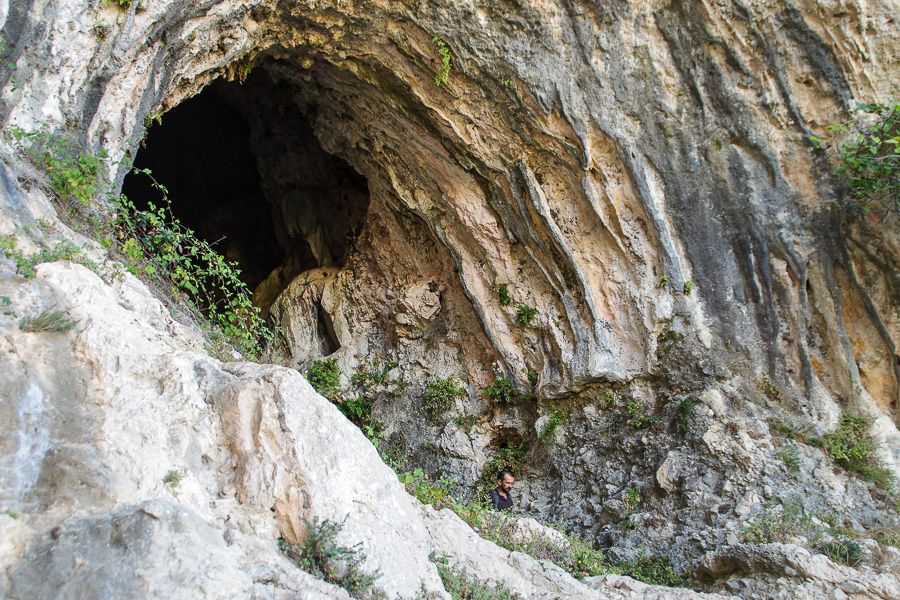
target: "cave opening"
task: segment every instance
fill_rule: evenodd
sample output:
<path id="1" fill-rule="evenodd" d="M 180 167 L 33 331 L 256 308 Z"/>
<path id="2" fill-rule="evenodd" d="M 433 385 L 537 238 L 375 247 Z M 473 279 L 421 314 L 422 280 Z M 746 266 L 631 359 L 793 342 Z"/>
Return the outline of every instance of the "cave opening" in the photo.
<path id="1" fill-rule="evenodd" d="M 311 126 L 317 106 L 297 103 L 289 85 L 277 83 L 262 69 L 256 69 L 243 83 L 218 80 L 163 115 L 161 124 L 152 124 L 135 157 L 134 168 L 151 169 L 153 178 L 168 189 L 173 215 L 228 259 L 239 263 L 242 279 L 254 293 L 253 302 L 266 312 L 283 289 L 301 272 L 320 267 L 341 267 L 346 261 L 363 224 L 370 200 L 367 180 L 342 159 L 324 151 Z M 160 200 L 161 192 L 154 190 L 148 177 L 130 172 L 125 178 L 122 191 L 140 208 Z"/>

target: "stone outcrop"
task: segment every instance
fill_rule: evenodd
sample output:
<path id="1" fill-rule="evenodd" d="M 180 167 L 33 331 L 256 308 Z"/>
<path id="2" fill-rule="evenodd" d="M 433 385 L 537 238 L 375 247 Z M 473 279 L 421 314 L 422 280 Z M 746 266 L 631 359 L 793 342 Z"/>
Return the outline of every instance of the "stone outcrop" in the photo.
<path id="1" fill-rule="evenodd" d="M 813 147 L 808 136 L 850 116 L 855 101 L 885 100 L 898 89 L 896 3 L 890 0 L 667 2 L 325 2 L 136 0 L 132 2 L 0 1 L 0 125 L 65 132 L 91 151 L 105 150 L 116 189 L 144 143 L 153 145 L 153 119 L 214 90 L 242 118 L 283 262 L 257 286 L 255 298 L 279 327 L 289 367 L 302 368 L 326 354 L 338 359 L 345 388 L 360 367 L 391 362 L 402 391 L 377 398 L 373 416 L 385 425 L 383 445 L 431 473 L 448 475 L 470 490 L 500 449 L 529 448 L 518 472 L 518 503 L 528 514 L 581 531 L 622 560 L 646 552 L 668 555 L 682 571 L 728 543 L 766 506 L 801 497 L 810 513 L 835 513 L 849 529 L 897 524 L 889 493 L 844 471 L 807 440 L 833 430 L 843 410 L 867 416 L 884 466 L 900 474 L 897 218 L 850 211 L 828 154 Z M 200 332 L 180 324 L 131 276 L 114 277 L 96 249 L 102 277 L 73 265 L 43 264 L 27 283 L 4 261 L 1 283 L 15 317 L 3 316 L 2 413 L 2 505 L 25 517 L 2 517 L 3 587 L 23 597 L 43 593 L 38 571 L 70 580 L 73 561 L 124 557 L 110 576 L 148 595 L 216 595 L 219 582 L 185 577 L 170 584 L 132 576 L 145 559 L 152 566 L 172 543 L 209 551 L 238 595 L 340 594 L 289 566 L 276 550 L 274 538 L 300 539 L 308 517 L 347 518 L 345 534 L 362 543 L 392 594 L 441 589 L 427 555 L 451 518 L 417 513 L 371 446 L 289 368 L 218 362 L 207 355 Z M 45 180 L 5 140 L 0 143 L 1 234 L 14 233 L 27 250 L 65 231 L 40 189 Z M 18 317 L 52 306 L 63 307 L 79 324 L 69 334 L 29 334 L 16 327 Z M 467 391 L 445 415 L 427 415 L 421 397 L 429 379 L 456 377 Z M 496 555 L 503 581 L 539 581 L 535 564 Z M 496 378 L 509 378 L 521 399 L 507 406 L 489 402 L 482 390 Z M 127 528 L 142 542 L 111 554 L 107 543 Z M 576 582 L 548 575 L 546 593 L 571 593 Z M 437 86 L 442 43 L 450 51 L 449 78 Z M 595 585 L 650 594 L 637 584 L 606 579 Z M 367 182 L 336 191 L 350 169 Z M 172 470 L 185 475 L 175 488 L 161 481 Z M 801 432 L 790 444 L 775 427 Z M 533 319 L 516 318 L 522 307 L 537 309 Z M 327 169 L 329 154 L 350 166 Z M 346 481 L 327 475 L 339 464 Z"/>

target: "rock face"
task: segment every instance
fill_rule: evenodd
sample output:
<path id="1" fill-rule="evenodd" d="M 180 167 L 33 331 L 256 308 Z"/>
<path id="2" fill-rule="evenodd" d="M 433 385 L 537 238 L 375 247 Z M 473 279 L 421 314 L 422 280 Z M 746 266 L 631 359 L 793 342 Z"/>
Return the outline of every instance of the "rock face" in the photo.
<path id="1" fill-rule="evenodd" d="M 890 0 L 666 2 L 274 2 L 98 2 L 0 2 L 0 124 L 67 131 L 92 151 L 106 150 L 115 183 L 120 185 L 154 118 L 200 94 L 216 93 L 247 123 L 248 142 L 284 261 L 256 287 L 256 300 L 279 326 L 291 366 L 302 368 L 326 354 L 338 359 L 346 388 L 356 370 L 390 361 L 401 391 L 377 398 L 373 416 L 386 426 L 383 448 L 470 488 L 501 450 L 528 449 L 518 466 L 519 502 L 531 515 L 577 528 L 625 560 L 643 551 L 668 555 L 683 570 L 727 542 L 766 505 L 802 497 L 810 513 L 835 513 L 852 529 L 897 522 L 885 492 L 842 471 L 817 448 L 774 435 L 775 419 L 811 439 L 834 429 L 842 409 L 867 415 L 882 463 L 900 474 L 900 363 L 896 354 L 900 325 L 896 217 L 852 216 L 826 154 L 813 148 L 807 136 L 847 117 L 855 101 L 883 100 L 898 89 L 896 3 Z M 368 562 L 401 597 L 441 587 L 427 553 L 437 542 L 431 516 L 420 516 L 362 437 L 289 369 L 218 363 L 205 354 L 199 333 L 178 325 L 132 277 L 106 281 L 76 266 L 43 265 L 28 284 L 6 262 L 2 282 L 17 318 L 4 317 L 3 389 L 2 502 L 29 517 L 23 523 L 4 517 L 4 588 L 23 598 L 43 593 L 35 573 L 52 572 L 88 596 L 92 578 L 75 578 L 71 561 L 106 562 L 117 531 L 133 530 L 140 544 L 123 546 L 113 579 L 149 596 L 336 594 L 284 562 L 272 540 L 302 538 L 304 517 L 347 518 L 345 532 L 369 550 L 390 539 Z M 59 224 L 36 184 L 41 178 L 2 142 L 3 230 L 35 242 L 41 223 Z M 162 582 L 133 576 L 139 564 L 157 564 L 172 543 L 209 551 L 228 573 Z M 14 325 L 24 312 L 61 305 L 80 323 L 70 334 L 27 334 Z M 421 400 L 427 381 L 452 375 L 467 393 L 442 415 L 428 415 Z M 482 390 L 498 377 L 510 379 L 520 399 L 507 405 L 489 402 Z M 332 154 L 365 178 L 368 194 L 347 169 L 327 167 Z M 438 85 L 442 48 L 449 50 L 449 77 Z M 171 469 L 186 475 L 174 489 L 160 483 Z M 329 476 L 337 464 L 348 481 Z"/>

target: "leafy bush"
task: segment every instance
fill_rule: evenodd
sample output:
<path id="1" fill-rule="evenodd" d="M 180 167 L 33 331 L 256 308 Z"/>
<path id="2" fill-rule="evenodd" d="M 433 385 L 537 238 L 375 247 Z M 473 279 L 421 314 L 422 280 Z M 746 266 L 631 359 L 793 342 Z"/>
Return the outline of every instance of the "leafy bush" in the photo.
<path id="1" fill-rule="evenodd" d="M 75 326 L 76 322 L 68 316 L 66 312 L 51 307 L 43 310 L 34 316 L 27 316 L 22 318 L 19 323 L 19 327 L 24 331 L 31 332 L 65 332 L 70 330 Z"/>
<path id="2" fill-rule="evenodd" d="M 892 487 L 894 476 L 890 470 L 881 465 L 875 453 L 876 443 L 868 433 L 871 422 L 863 416 L 845 412 L 841 417 L 837 429 L 814 442 L 820 445 L 838 464 L 868 480 L 875 482 L 887 488 Z"/>
<path id="3" fill-rule="evenodd" d="M 684 282 L 683 286 L 683 290 L 684 295 L 690 295 L 693 290 L 694 290 L 696 286 L 695 285 L 692 281 L 689 280 Z"/>
<path id="4" fill-rule="evenodd" d="M 313 361 L 308 367 L 306 373 L 306 378 L 308 381 L 319 394 L 327 398 L 332 398 L 339 391 L 340 381 L 340 368 L 335 358 L 331 357 L 325 359 Z"/>
<path id="5" fill-rule="evenodd" d="M 512 301 L 508 288 L 507 284 L 500 284 L 494 289 L 497 295 L 501 306 L 506 306 L 510 305 Z"/>
<path id="6" fill-rule="evenodd" d="M 449 83 L 449 76 L 451 69 L 451 52 L 444 40 L 437 36 L 434 36 L 432 40 L 433 45 L 436 47 L 439 53 L 441 61 L 441 69 L 435 74 L 435 82 L 438 87 Z"/>
<path id="7" fill-rule="evenodd" d="M 622 561 L 614 564 L 610 572 L 626 575 L 643 582 L 654 585 L 660 585 L 672 587 L 684 586 L 687 584 L 686 579 L 675 571 L 668 558 L 656 556 L 641 556 L 631 561 Z"/>
<path id="8" fill-rule="evenodd" d="M 279 546 L 282 552 L 302 569 L 318 578 L 343 588 L 356 598 L 364 597 L 376 580 L 380 577 L 380 573 L 366 573 L 362 568 L 365 558 L 359 544 L 349 547 L 338 544 L 336 539 L 344 524 L 328 520 L 315 519 L 312 523 L 306 522 L 308 533 L 303 542 L 298 544 L 279 540 Z"/>
<path id="9" fill-rule="evenodd" d="M 462 429 L 468 432 L 478 423 L 480 419 L 479 416 L 471 414 L 466 414 L 464 415 L 458 415 L 453 417 L 452 420 L 454 423 Z"/>
<path id="10" fill-rule="evenodd" d="M 521 302 L 518 306 L 517 312 L 514 319 L 515 324 L 520 327 L 527 327 L 537 314 L 537 309 Z"/>
<path id="11" fill-rule="evenodd" d="M 495 404 L 512 404 L 517 398 L 513 383 L 508 378 L 497 378 L 488 387 L 483 390 L 486 398 Z"/>
<path id="12" fill-rule="evenodd" d="M 398 478 L 404 485 L 408 493 L 416 497 L 421 503 L 441 507 L 455 508 L 457 502 L 451 493 L 453 482 L 442 478 L 436 481 L 431 481 L 421 468 L 417 468 L 413 471 L 399 474 Z"/>
<path id="13" fill-rule="evenodd" d="M 273 334 L 264 322 L 259 308 L 251 303 L 252 294 L 240 277 L 238 264 L 227 260 L 173 215 L 167 189 L 154 180 L 149 170 L 134 170 L 151 178 L 153 187 L 163 194 L 160 205 L 147 201 L 147 209 L 139 209 L 122 194 L 114 200 L 117 208 L 115 224 L 122 251 L 133 273 L 157 278 L 168 283 L 167 288 L 182 296 L 193 306 L 201 310 L 241 351 L 256 357 L 261 349 L 259 343 L 271 341 Z"/>
<path id="14" fill-rule="evenodd" d="M 520 596 L 513 593 L 501 584 L 490 584 L 478 580 L 463 568 L 457 565 L 451 565 L 446 557 L 435 558 L 435 563 L 440 577 L 446 590 L 453 600 L 519 600 Z"/>
<path id="15" fill-rule="evenodd" d="M 359 396 L 354 398 L 335 403 L 339 410 L 352 422 L 358 427 L 376 448 L 380 445 L 381 440 L 384 434 L 384 425 L 372 417 L 372 412 L 374 405 L 374 397 Z"/>
<path id="16" fill-rule="evenodd" d="M 654 416 L 647 414 L 645 407 L 641 402 L 633 398 L 627 398 L 625 405 L 625 410 L 632 426 L 636 429 L 643 429 L 652 426 L 658 420 Z"/>
<path id="17" fill-rule="evenodd" d="M 893 101 L 885 103 L 858 104 L 857 108 L 862 114 L 858 117 L 845 122 L 831 125 L 827 127 L 839 154 L 841 164 L 835 172 L 846 177 L 850 193 L 862 206 L 864 210 L 869 210 L 873 204 L 878 204 L 888 213 L 897 211 L 900 207 L 900 102 Z M 811 136 L 811 143 L 820 148 L 826 140 L 819 136 Z"/>
<path id="18" fill-rule="evenodd" d="M 458 384 L 452 376 L 445 379 L 432 379 L 427 385 L 423 395 L 423 406 L 433 421 L 452 408 L 456 398 L 463 398 L 467 396 L 466 390 Z"/>
<path id="19" fill-rule="evenodd" d="M 18 148 L 48 175 L 53 191 L 64 201 L 74 199 L 82 206 L 86 206 L 102 192 L 101 183 L 104 178 L 104 161 L 106 154 L 102 152 L 95 155 L 79 152 L 75 143 L 61 136 L 44 131 L 28 132 L 18 127 L 12 127 L 11 135 Z"/>

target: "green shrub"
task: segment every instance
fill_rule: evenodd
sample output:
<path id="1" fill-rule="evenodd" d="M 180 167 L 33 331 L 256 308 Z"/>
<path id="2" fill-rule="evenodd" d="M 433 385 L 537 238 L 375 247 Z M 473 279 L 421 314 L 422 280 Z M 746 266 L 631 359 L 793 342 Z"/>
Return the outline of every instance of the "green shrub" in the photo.
<path id="1" fill-rule="evenodd" d="M 335 403 L 339 410 L 352 422 L 358 427 L 376 448 L 379 446 L 384 434 L 384 425 L 372 417 L 372 412 L 375 400 L 374 397 L 359 396 L 351 399 Z"/>
<path id="2" fill-rule="evenodd" d="M 853 567 L 859 566 L 863 561 L 864 556 L 862 548 L 856 541 L 843 537 L 837 537 L 833 541 L 819 545 L 817 549 L 834 561 Z"/>
<path id="3" fill-rule="evenodd" d="M 373 393 L 376 389 L 390 382 L 389 372 L 397 367 L 398 363 L 393 360 L 389 360 L 383 363 L 379 360 L 373 360 L 361 366 L 351 377 L 351 384 L 359 388 L 363 394 Z"/>
<path id="4" fill-rule="evenodd" d="M 169 470 L 163 478 L 162 481 L 165 485 L 172 487 L 176 487 L 181 481 L 182 475 L 179 470 Z"/>
<path id="5" fill-rule="evenodd" d="M 306 378 L 315 390 L 321 395 L 327 398 L 331 398 L 335 396 L 339 390 L 340 386 L 340 368 L 335 357 L 313 361 L 306 370 Z"/>
<path id="6" fill-rule="evenodd" d="M 893 101 L 884 103 L 857 104 L 857 109 L 862 113 L 858 117 L 842 123 L 829 125 L 827 128 L 841 160 L 836 173 L 845 177 L 852 197 L 867 211 L 874 204 L 880 205 L 886 213 L 895 212 L 900 208 L 900 102 Z M 826 140 L 819 136 L 809 136 L 814 146 L 821 147 Z"/>
<path id="7" fill-rule="evenodd" d="M 243 352 L 255 358 L 261 351 L 261 342 L 268 343 L 274 336 L 262 318 L 260 309 L 252 304 L 252 293 L 241 279 L 238 264 L 227 260 L 173 215 L 167 189 L 154 180 L 147 169 L 134 172 L 150 177 L 153 187 L 163 194 L 160 206 L 148 201 L 146 209 L 138 209 L 124 194 L 114 199 L 117 209 L 115 224 L 124 256 L 133 273 L 167 282 L 166 288 L 174 291 L 203 313 L 229 339 Z"/>
<path id="8" fill-rule="evenodd" d="M 691 419 L 696 402 L 693 398 L 688 397 L 679 402 L 676 408 L 675 415 L 675 421 L 676 427 L 680 433 L 684 434 L 690 429 Z"/>
<path id="9" fill-rule="evenodd" d="M 421 468 L 417 468 L 413 471 L 399 474 L 398 478 L 404 485 L 408 493 L 416 497 L 421 503 L 441 507 L 455 508 L 457 503 L 451 492 L 453 485 L 451 481 L 442 478 L 436 481 L 431 481 Z"/>
<path id="10" fill-rule="evenodd" d="M 631 561 L 622 561 L 614 564 L 610 572 L 628 576 L 648 584 L 674 587 L 685 586 L 687 583 L 686 579 L 675 571 L 668 558 L 656 556 L 641 556 Z"/>
<path id="11" fill-rule="evenodd" d="M 441 415 L 453 408 L 455 398 L 465 398 L 467 395 L 466 391 L 452 376 L 444 379 L 437 378 L 429 381 L 423 395 L 423 406 L 433 422 Z"/>
<path id="12" fill-rule="evenodd" d="M 871 422 L 863 416 L 845 412 L 841 417 L 837 429 L 816 441 L 835 462 L 865 479 L 872 481 L 886 488 L 890 488 L 894 481 L 894 476 L 890 470 L 881 465 L 875 453 L 876 445 L 874 440 L 868 433 Z"/>
<path id="13" fill-rule="evenodd" d="M 520 303 L 517 308 L 517 312 L 514 319 L 515 324 L 520 327 L 527 327 L 537 314 L 537 309 L 523 303 Z"/>
<path id="14" fill-rule="evenodd" d="M 520 600 L 521 597 L 513 593 L 501 584 L 491 584 L 480 581 L 470 574 L 463 568 L 458 565 L 452 565 L 446 557 L 439 557 L 434 560 L 437 567 L 438 573 L 446 590 L 451 596 L 452 600 Z"/>
<path id="15" fill-rule="evenodd" d="M 340 545 L 336 539 L 344 524 L 328 520 L 315 519 L 312 523 L 306 522 L 308 532 L 304 541 L 298 544 L 279 540 L 279 546 L 282 552 L 300 568 L 318 578 L 343 588 L 355 598 L 364 597 L 376 580 L 380 577 L 380 573 L 367 573 L 362 568 L 365 558 L 360 544 L 350 547 Z"/>
<path id="16" fill-rule="evenodd" d="M 690 295 L 693 290 L 695 289 L 695 284 L 691 281 L 689 280 L 684 282 L 683 286 L 683 290 L 684 295 Z"/>
<path id="17" fill-rule="evenodd" d="M 486 398 L 495 404 L 512 404 L 517 398 L 513 383 L 508 378 L 497 378 L 488 387 L 483 390 Z"/>
<path id="18" fill-rule="evenodd" d="M 51 249 L 42 249 L 33 255 L 25 255 L 17 246 L 17 239 L 11 235 L 0 236 L 0 250 L 5 255 L 16 262 L 16 272 L 28 280 L 35 277 L 37 264 L 67 260 L 84 266 L 96 272 L 98 266 L 85 255 L 82 249 L 69 240 L 60 240 Z"/>
<path id="19" fill-rule="evenodd" d="M 480 418 L 479 416 L 471 414 L 466 414 L 464 415 L 458 415 L 453 417 L 452 420 L 454 423 L 462 429 L 468 432 L 479 422 Z"/>
<path id="20" fill-rule="evenodd" d="M 508 288 L 507 284 L 500 284 L 495 288 L 495 292 L 498 296 L 499 304 L 502 306 L 506 306 L 510 305 L 512 301 Z"/>
<path id="21" fill-rule="evenodd" d="M 451 52 L 444 40 L 437 36 L 434 36 L 432 40 L 433 45 L 436 47 L 439 53 L 441 61 L 441 67 L 435 76 L 435 82 L 438 87 L 448 84 L 449 80 L 449 76 L 451 69 Z"/>
<path id="22" fill-rule="evenodd" d="M 795 443 L 788 441 L 779 451 L 779 456 L 787 469 L 791 474 L 796 475 L 800 473 L 800 459 L 799 450 Z"/>
<path id="23" fill-rule="evenodd" d="M 53 308 L 49 308 L 41 311 L 35 316 L 27 316 L 22 318 L 19 323 L 19 327 L 24 331 L 31 332 L 65 332 L 70 330 L 75 326 L 76 322 L 69 317 L 67 313 L 61 310 Z"/>
<path id="24" fill-rule="evenodd" d="M 801 500 L 793 499 L 785 502 L 781 506 L 771 505 L 766 507 L 761 514 L 744 524 L 739 536 L 742 542 L 751 544 L 784 543 L 794 537 L 803 536 L 809 539 L 818 538 L 822 533 L 816 529 L 811 515 L 805 513 Z"/>
<path id="25" fill-rule="evenodd" d="M 658 288 L 662 289 L 666 288 L 670 280 L 670 278 L 668 274 L 663 274 L 660 278 L 657 285 Z"/>
<path id="26" fill-rule="evenodd" d="M 656 423 L 656 417 L 648 414 L 643 404 L 635 398 L 627 398 L 625 405 L 625 410 L 632 426 L 636 429 L 643 429 L 651 426 Z"/>
<path id="27" fill-rule="evenodd" d="M 561 410 L 552 410 L 548 420 L 541 429 L 538 435 L 538 439 L 541 441 L 546 441 L 552 437 L 560 425 L 564 424 L 568 416 L 568 412 Z"/>
<path id="28" fill-rule="evenodd" d="M 74 199 L 82 206 L 86 206 L 102 193 L 101 183 L 105 180 L 104 161 L 107 156 L 102 152 L 96 155 L 81 153 L 75 143 L 59 135 L 44 131 L 28 132 L 18 127 L 12 127 L 11 134 L 14 142 L 20 151 L 32 160 L 36 166 L 46 172 L 50 180 L 51 187 L 61 200 L 66 201 Z"/>
<path id="29" fill-rule="evenodd" d="M 539 373 L 532 369 L 528 369 L 526 373 L 529 383 L 533 391 L 537 386 L 539 379 Z"/>

